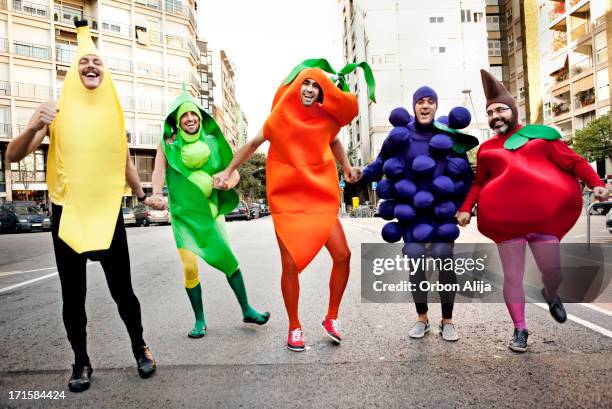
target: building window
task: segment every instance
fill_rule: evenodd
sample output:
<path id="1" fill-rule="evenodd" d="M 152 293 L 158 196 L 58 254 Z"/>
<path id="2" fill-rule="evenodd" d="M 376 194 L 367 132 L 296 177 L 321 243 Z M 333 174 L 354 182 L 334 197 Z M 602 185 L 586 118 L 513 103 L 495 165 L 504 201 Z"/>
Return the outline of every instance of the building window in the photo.
<path id="1" fill-rule="evenodd" d="M 46 181 L 45 172 L 44 150 L 38 149 L 19 162 L 15 162 L 11 163 L 12 179 L 17 182 L 23 183 L 25 190 L 29 190 L 29 183 L 44 182 Z"/>
<path id="2" fill-rule="evenodd" d="M 5 180 L 4 167 L 4 153 L 1 149 L 0 152 L 0 192 L 2 193 L 6 192 Z"/>
<path id="3" fill-rule="evenodd" d="M 486 17 L 487 31 L 500 31 L 499 16 L 500 15 L 487 15 Z"/>
<path id="4" fill-rule="evenodd" d="M 439 54 L 446 53 L 446 47 L 444 46 L 434 46 L 429 48 L 432 54 Z"/>
<path id="5" fill-rule="evenodd" d="M 469 9 L 467 10 L 462 9 L 461 12 L 461 21 L 464 22 L 471 22 L 471 12 Z"/>
<path id="6" fill-rule="evenodd" d="M 385 64 L 394 64 L 396 61 L 395 55 L 393 54 L 385 54 L 384 60 Z"/>
<path id="7" fill-rule="evenodd" d="M 481 12 L 475 12 L 473 16 L 473 21 L 476 23 L 481 22 L 483 19 L 483 13 Z"/>
<path id="8" fill-rule="evenodd" d="M 501 41 L 499 40 L 488 40 L 488 55 L 491 56 L 501 56 Z"/>
<path id="9" fill-rule="evenodd" d="M 432 23 L 443 23 L 444 21 L 444 17 L 429 17 L 429 22 Z"/>

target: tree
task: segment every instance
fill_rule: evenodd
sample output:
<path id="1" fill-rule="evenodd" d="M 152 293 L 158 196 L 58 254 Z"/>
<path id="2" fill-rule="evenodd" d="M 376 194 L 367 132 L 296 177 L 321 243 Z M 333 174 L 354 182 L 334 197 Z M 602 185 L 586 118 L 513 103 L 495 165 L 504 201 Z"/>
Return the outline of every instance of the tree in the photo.
<path id="1" fill-rule="evenodd" d="M 612 121 L 609 113 L 591 122 L 584 128 L 576 132 L 572 142 L 572 146 L 575 151 L 586 158 L 589 162 L 601 160 L 608 158 L 612 159 Z"/>
<path id="2" fill-rule="evenodd" d="M 265 189 L 266 179 L 265 181 L 266 158 L 264 154 L 260 153 L 255 153 L 244 165 L 239 168 L 240 181 L 236 188 L 240 196 L 252 202 L 265 197 L 266 193 Z"/>

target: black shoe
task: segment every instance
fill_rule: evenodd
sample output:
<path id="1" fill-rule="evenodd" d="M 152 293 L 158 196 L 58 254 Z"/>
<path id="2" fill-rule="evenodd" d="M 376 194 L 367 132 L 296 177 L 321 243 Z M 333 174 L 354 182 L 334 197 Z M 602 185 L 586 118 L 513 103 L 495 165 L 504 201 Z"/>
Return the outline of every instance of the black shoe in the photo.
<path id="1" fill-rule="evenodd" d="M 69 390 L 73 392 L 82 392 L 88 389 L 90 385 L 90 378 L 93 372 L 92 368 L 90 364 L 84 365 L 72 365 L 73 369 L 71 377 L 68 384 Z"/>
<path id="2" fill-rule="evenodd" d="M 147 378 L 153 375 L 156 370 L 156 363 L 154 358 L 150 350 L 146 345 L 137 349 L 134 353 L 137 362 L 138 368 L 138 372 L 141 378 Z"/>
<path id="3" fill-rule="evenodd" d="M 549 306 L 549 310 L 552 316 L 556 321 L 560 323 L 564 323 L 567 319 L 567 314 L 563 305 L 559 297 L 557 295 L 553 301 L 549 301 L 546 297 L 544 287 L 541 291 L 542 295 L 548 304 Z"/>
<path id="4" fill-rule="evenodd" d="M 513 336 L 509 344 L 509 348 L 513 351 L 518 352 L 526 352 L 527 348 L 527 343 L 529 332 L 525 329 L 515 329 Z"/>

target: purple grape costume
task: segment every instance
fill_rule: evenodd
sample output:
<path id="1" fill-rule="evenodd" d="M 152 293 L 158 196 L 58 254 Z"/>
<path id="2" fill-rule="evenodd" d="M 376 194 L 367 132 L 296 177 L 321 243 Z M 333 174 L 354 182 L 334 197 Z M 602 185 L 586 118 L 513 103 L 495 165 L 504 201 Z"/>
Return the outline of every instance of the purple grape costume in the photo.
<path id="1" fill-rule="evenodd" d="M 377 158 L 365 168 L 363 178 L 365 182 L 379 181 L 376 190 L 379 198 L 386 200 L 380 204 L 379 213 L 383 219 L 391 221 L 382 228 L 382 236 L 385 241 L 392 243 L 404 240 L 403 253 L 410 257 L 418 257 L 426 252 L 426 243 L 430 243 L 431 256 L 442 256 L 452 252 L 452 243 L 460 236 L 455 215 L 457 210 L 464 200 L 473 179 L 466 152 L 478 145 L 477 138 L 457 130 L 467 127 L 472 119 L 469 111 L 462 107 L 454 107 L 447 117 L 442 117 L 430 124 L 421 124 L 403 108 L 396 108 L 391 113 L 389 119 L 394 128 L 390 131 Z M 437 104 L 437 95 L 433 89 L 425 86 L 418 89 L 413 96 L 413 109 L 419 99 L 430 96 Z"/>

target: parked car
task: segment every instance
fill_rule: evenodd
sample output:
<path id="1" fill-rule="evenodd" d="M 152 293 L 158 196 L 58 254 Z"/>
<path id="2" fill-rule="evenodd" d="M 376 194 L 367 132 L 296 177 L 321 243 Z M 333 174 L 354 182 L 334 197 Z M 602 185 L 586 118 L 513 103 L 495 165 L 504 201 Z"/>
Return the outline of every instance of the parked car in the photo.
<path id="1" fill-rule="evenodd" d="M 258 218 L 262 216 L 260 206 L 257 204 L 252 204 L 249 210 L 251 218 Z"/>
<path id="2" fill-rule="evenodd" d="M 612 208 L 612 201 L 608 201 L 604 202 L 597 202 L 593 207 L 590 212 L 591 215 L 607 215 Z"/>
<path id="3" fill-rule="evenodd" d="M 606 227 L 608 231 L 608 232 L 612 234 L 612 208 L 606 215 Z"/>
<path id="4" fill-rule="evenodd" d="M 136 224 L 144 227 L 148 226 L 152 224 L 170 224 L 170 218 L 168 210 L 157 210 L 151 209 L 146 206 L 141 204 L 134 207 L 133 209 L 136 220 Z"/>
<path id="5" fill-rule="evenodd" d="M 136 220 L 133 210 L 128 207 L 122 207 L 122 212 L 124 224 L 126 226 L 132 225 L 136 225 Z"/>
<path id="6" fill-rule="evenodd" d="M 251 215 L 249 209 L 244 201 L 239 201 L 239 202 L 236 208 L 225 216 L 226 220 L 237 220 L 235 219 L 244 220 L 249 220 L 251 219 Z"/>
<path id="7" fill-rule="evenodd" d="M 27 201 L 17 201 L 15 202 L 6 202 L 0 206 L 0 231 L 5 232 L 43 231 L 51 229 L 51 220 L 40 208 L 35 202 Z"/>
<path id="8" fill-rule="evenodd" d="M 261 210 L 260 212 L 262 216 L 268 216 L 270 215 L 270 211 L 268 206 L 264 204 L 260 204 L 260 208 Z"/>

